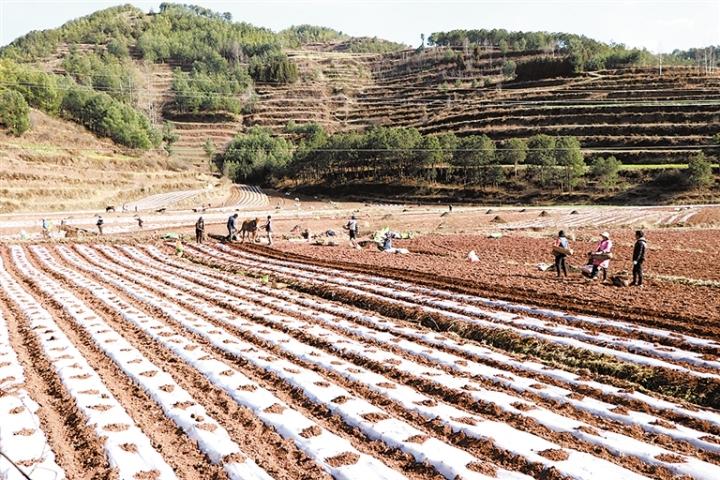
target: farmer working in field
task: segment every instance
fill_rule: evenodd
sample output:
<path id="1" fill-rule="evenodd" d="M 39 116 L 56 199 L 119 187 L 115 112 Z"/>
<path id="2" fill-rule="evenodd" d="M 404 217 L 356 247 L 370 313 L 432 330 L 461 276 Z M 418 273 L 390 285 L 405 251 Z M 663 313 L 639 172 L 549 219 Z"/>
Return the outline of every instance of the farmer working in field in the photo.
<path id="1" fill-rule="evenodd" d="M 47 219 L 43 218 L 42 221 L 42 237 L 45 239 L 49 238 L 49 223 Z"/>
<path id="2" fill-rule="evenodd" d="M 350 242 L 355 249 L 358 245 L 356 240 L 358 233 L 358 223 L 355 215 L 352 215 L 350 220 L 348 222 L 345 227 L 348 231 L 349 237 Z"/>
<path id="3" fill-rule="evenodd" d="M 103 229 L 104 221 L 102 217 L 100 215 L 96 223 L 100 236 L 101 235 L 103 235 Z"/>
<path id="4" fill-rule="evenodd" d="M 196 239 L 196 243 L 201 244 L 202 244 L 204 239 L 205 225 L 204 220 L 202 216 L 200 216 L 196 222 L 195 227 Z"/>
<path id="5" fill-rule="evenodd" d="M 395 233 L 391 231 L 387 231 L 384 235 L 382 239 L 382 245 L 381 250 L 386 252 L 390 252 L 394 251 L 393 246 L 393 242 L 392 242 L 395 237 Z"/>
<path id="6" fill-rule="evenodd" d="M 268 243 L 271 247 L 273 245 L 272 232 L 272 219 L 270 215 L 267 215 L 267 220 L 264 226 L 265 231 L 268 239 Z"/>
<path id="7" fill-rule="evenodd" d="M 230 241 L 237 240 L 237 219 L 239 215 L 237 212 L 228 218 L 227 224 L 228 234 L 227 241 L 232 242 Z"/>
<path id="8" fill-rule="evenodd" d="M 561 269 L 566 279 L 568 275 L 567 273 L 566 260 L 567 254 L 555 251 L 555 267 L 558 279 L 561 277 Z M 555 243 L 555 246 L 564 249 L 569 250 L 569 242 L 565 235 L 565 232 L 561 230 Z"/>
<path id="9" fill-rule="evenodd" d="M 607 280 L 607 272 L 609 268 L 610 261 L 609 256 L 612 250 L 613 244 L 611 240 L 609 232 L 606 231 L 601 233 L 601 239 L 592 255 L 592 264 L 593 266 L 591 274 L 591 279 L 596 280 L 600 269 L 603 271 L 603 281 Z"/>
<path id="10" fill-rule="evenodd" d="M 633 281 L 630 285 L 641 287 L 643 282 L 643 265 L 645 258 L 647 244 L 643 230 L 637 230 L 635 234 L 636 238 L 633 254 Z"/>

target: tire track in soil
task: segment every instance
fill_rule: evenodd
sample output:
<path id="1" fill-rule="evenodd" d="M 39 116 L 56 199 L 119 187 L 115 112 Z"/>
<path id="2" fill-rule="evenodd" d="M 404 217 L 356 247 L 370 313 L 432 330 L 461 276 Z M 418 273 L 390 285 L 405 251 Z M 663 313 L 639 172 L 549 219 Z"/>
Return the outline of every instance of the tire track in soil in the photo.
<path id="1" fill-rule="evenodd" d="M 18 272 L 8 255 L 4 255 L 4 260 L 8 266 L 8 270 L 31 295 L 37 299 L 52 316 L 55 321 L 100 377 L 138 426 L 150 439 L 153 445 L 180 478 L 206 478 L 216 480 L 226 480 L 227 476 L 220 466 L 211 464 L 193 442 L 170 420 L 156 403 L 103 353 L 90 336 L 63 310 L 61 305 L 38 289 L 36 285 Z M 26 249 L 26 257 L 36 268 L 45 271 L 36 261 Z M 63 287 L 68 288 L 62 281 L 57 280 Z"/>
<path id="2" fill-rule="evenodd" d="M 560 295 L 544 294 L 540 297 L 534 292 L 484 282 L 452 278 L 437 274 L 432 275 L 421 271 L 395 268 L 386 266 L 380 267 L 347 261 L 331 260 L 309 257 L 305 255 L 282 251 L 278 249 L 260 245 L 248 245 L 228 244 L 232 248 L 269 257 L 277 260 L 294 261 L 308 265 L 321 266 L 350 272 L 374 275 L 390 279 L 414 282 L 425 286 L 444 289 L 470 295 L 476 295 L 542 307 L 566 310 L 573 313 L 604 316 L 608 318 L 620 318 L 640 324 L 705 336 L 716 339 L 720 338 L 720 328 L 716 326 L 699 324 L 697 318 L 684 316 L 674 312 L 659 312 L 638 307 L 620 306 L 615 305 L 608 307 L 580 299 L 574 301 Z"/>
<path id="3" fill-rule="evenodd" d="M 416 461 L 411 455 L 389 446 L 381 440 L 370 439 L 355 427 L 350 426 L 324 406 L 308 399 L 302 391 L 288 384 L 284 380 L 273 373 L 256 366 L 217 347 L 202 336 L 187 329 L 171 318 L 160 309 L 137 301 L 114 286 L 108 284 L 94 274 L 80 273 L 103 285 L 119 297 L 156 319 L 160 320 L 176 332 L 192 340 L 200 345 L 212 356 L 228 363 L 239 370 L 245 375 L 270 391 L 289 406 L 317 423 L 324 428 L 348 440 L 361 452 L 379 459 L 392 468 L 401 472 L 410 478 L 418 479 L 440 480 L 444 478 L 432 467 Z M 167 301 L 177 303 L 176 299 L 168 296 L 163 292 L 155 291 L 144 285 L 138 284 Z M 95 264 L 76 249 L 76 254 L 91 265 Z M 63 265 L 76 271 L 79 270 L 62 259 Z M 137 283 L 133 277 L 121 277 L 131 282 Z M 199 313 L 198 317 L 210 321 L 203 315 Z M 182 384 L 182 379 L 178 379 L 178 383 Z M 555 476 L 546 480 L 555 480 Z M 54 257 L 61 258 L 60 254 Z"/>
<path id="4" fill-rule="evenodd" d="M 339 374 L 298 358 L 278 346 L 241 329 L 210 317 L 199 307 L 174 298 L 166 293 L 149 286 L 143 286 L 155 294 L 171 300 L 216 326 L 233 334 L 263 349 L 303 367 L 317 372 L 359 396 L 403 419 L 432 435 L 437 436 L 482 458 L 487 455 L 491 461 L 508 468 L 518 469 L 518 462 L 523 462 L 520 471 L 532 475 L 542 475 L 542 466 L 533 465 L 524 459 L 514 458 L 508 464 L 498 462 L 498 458 L 506 459 L 512 455 L 495 447 L 488 453 L 488 446 L 476 439 L 467 437 L 463 434 L 453 434 L 448 431 L 448 426 L 436 421 L 429 422 L 417 413 L 410 411 L 387 397 L 373 391 L 363 384 L 347 379 Z M 597 456 L 618 464 L 626 468 L 665 480 L 672 478 L 672 474 L 659 467 L 646 464 L 635 457 L 619 457 L 600 447 L 583 442 L 569 434 L 553 432 L 528 418 L 517 418 L 491 405 L 480 407 L 477 400 L 464 393 L 440 387 L 436 384 L 398 371 L 354 355 L 339 356 L 354 364 L 384 375 L 392 371 L 396 380 L 412 388 L 437 397 L 441 400 L 485 417 L 505 422 L 520 430 L 527 431 L 560 445 Z M 186 292 L 222 309 L 242 316 L 241 318 L 287 333 L 302 342 L 337 355 L 331 344 L 296 331 L 283 328 L 271 322 L 266 322 L 258 317 L 249 317 L 234 306 L 165 282 L 162 273 L 150 277 L 170 287 Z M 149 274 L 119 264 L 100 250 L 94 250 L 104 260 L 139 275 Z M 134 281 L 128 274 L 125 279 Z"/>
<path id="5" fill-rule="evenodd" d="M 655 408 L 640 400 L 611 394 L 583 385 L 570 385 L 556 378 L 536 372 L 522 370 L 510 365 L 475 355 L 469 352 L 460 352 L 441 343 L 431 343 L 420 338 L 393 330 L 393 334 L 399 338 L 411 341 L 436 350 L 454 355 L 464 355 L 470 360 L 500 369 L 504 369 L 521 377 L 531 378 L 542 383 L 572 390 L 578 394 L 597 399 L 610 404 L 621 405 L 633 410 L 654 415 L 691 428 L 720 436 L 720 427 L 716 426 L 709 422 L 686 416 L 678 412 L 666 409 L 662 410 Z M 191 254 L 185 257 L 192 262 L 206 267 L 205 274 L 237 286 L 232 277 L 228 278 L 227 273 L 235 273 L 244 274 L 240 268 L 230 265 L 226 261 L 210 257 L 205 255 L 197 256 Z M 305 295 L 309 298 L 317 299 L 337 307 L 348 308 L 356 310 L 367 311 L 350 303 L 342 303 L 307 293 L 295 292 L 296 295 Z M 315 306 L 325 312 L 337 315 L 364 326 L 377 329 L 376 325 L 364 322 L 350 315 L 345 316 L 339 312 Z M 381 317 L 401 328 L 406 327 L 418 329 L 419 325 L 413 322 L 397 318 Z M 610 377 L 601 379 L 604 383 L 613 384 L 621 388 L 632 388 L 631 383 Z M 273 289 L 268 289 L 265 294 L 283 299 Z M 145 249 L 144 253 L 157 260 L 153 253 Z M 428 328 L 428 332 L 437 331 Z"/>
<path id="6" fill-rule="evenodd" d="M 39 342 L 31 331 L 19 310 L 0 288 L 0 307 L 8 325 L 10 342 L 24 370 L 25 380 L 24 387 L 30 396 L 40 407 L 36 413 L 40 421 L 41 427 L 54 454 L 56 462 L 65 472 L 68 479 L 78 478 L 96 480 L 101 480 L 117 478 L 117 474 L 111 469 L 103 451 L 102 441 L 87 424 L 87 419 L 78 409 L 73 398 L 66 389 L 48 361 Z"/>
<path id="7" fill-rule="evenodd" d="M 643 473 L 655 475 L 659 478 L 671 478 L 671 474 L 660 467 L 647 466 L 635 457 L 619 457 L 603 448 L 583 441 L 568 433 L 557 433 L 539 424 L 535 420 L 509 413 L 490 403 L 486 403 L 471 396 L 466 392 L 450 388 L 420 377 L 410 375 L 387 363 L 380 363 L 359 355 L 338 350 L 334 344 L 296 329 L 287 328 L 277 323 L 267 322 L 258 316 L 250 317 L 252 321 L 283 332 L 303 343 L 308 344 L 337 356 L 356 365 L 389 377 L 398 382 L 467 411 L 503 421 L 521 430 L 527 430 L 562 446 L 586 452 L 635 470 L 640 469 Z M 510 391 L 511 395 L 530 400 L 555 412 L 561 410 L 569 417 L 577 418 L 593 426 L 620 433 L 650 443 L 658 444 L 677 452 L 695 456 L 704 460 L 717 459 L 715 455 L 702 452 L 685 442 L 679 442 L 663 435 L 645 434 L 642 430 L 605 421 L 587 413 L 577 412 L 568 405 L 560 409 L 538 397 Z M 346 337 L 346 331 L 315 320 L 311 317 L 297 312 L 290 313 L 276 307 L 263 305 L 282 315 L 288 315 L 336 332 Z M 378 349 L 393 352 L 407 360 L 416 361 L 407 352 L 358 336 L 356 340 Z M 201 293 L 174 286 L 173 287 L 199 297 L 206 301 L 243 315 L 242 311 L 231 304 L 212 299 Z M 312 369 L 314 364 L 300 361 L 275 345 L 266 343 L 266 348 L 277 355 Z M 208 320 L 236 335 L 244 337 L 243 332 L 222 322 Z M 352 390 L 361 395 L 368 395 L 368 389 L 361 384 L 349 381 Z M 323 371 L 326 376 L 336 381 L 349 382 L 340 375 L 329 371 Z M 239 294 L 226 292 L 219 288 L 213 289 L 246 302 L 252 301 Z M 447 368 L 446 373 L 465 378 L 470 377 Z M 371 391 L 373 401 L 382 402 L 387 400 Z M 428 360 L 422 359 L 420 363 L 429 367 L 439 368 Z M 190 281 L 206 287 L 199 279 L 193 277 Z M 402 414 L 403 407 L 395 404 L 395 410 Z M 131 262 L 143 263 L 126 255 Z M 155 280 L 163 280 L 160 272 Z M 484 386 L 494 390 L 494 384 Z"/>
<path id="8" fill-rule="evenodd" d="M 192 367 L 163 346 L 158 344 L 142 330 L 126 321 L 116 312 L 102 303 L 85 289 L 72 284 L 48 269 L 44 271 L 81 299 L 153 363 L 166 372 L 201 405 L 206 408 L 207 412 L 230 433 L 232 439 L 262 468 L 277 480 L 314 479 L 329 478 L 327 474 L 312 460 L 296 447 L 292 441 L 286 440 L 260 422 L 251 411 L 237 404 L 226 392 L 212 384 L 209 380 Z M 106 287 L 120 298 L 142 311 L 141 306 L 123 293 L 86 272 L 78 272 Z M 71 269 L 78 271 L 53 251 L 48 249 L 57 263 Z"/>

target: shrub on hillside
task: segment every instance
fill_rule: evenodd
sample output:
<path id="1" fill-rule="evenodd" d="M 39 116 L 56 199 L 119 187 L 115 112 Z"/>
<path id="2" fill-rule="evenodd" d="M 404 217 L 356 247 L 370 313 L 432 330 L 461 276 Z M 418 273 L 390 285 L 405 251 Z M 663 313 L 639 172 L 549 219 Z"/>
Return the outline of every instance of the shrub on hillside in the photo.
<path id="1" fill-rule="evenodd" d="M 304 25 L 292 26 L 278 33 L 281 39 L 283 46 L 291 48 L 297 48 L 303 45 L 314 43 L 328 43 L 346 40 L 350 37 L 343 33 L 330 28 L 305 24 Z"/>
<path id="2" fill-rule="evenodd" d="M 366 37 L 361 38 L 353 38 L 348 41 L 347 51 L 353 53 L 388 53 L 397 52 L 408 48 L 408 46 L 400 43 L 393 42 L 375 37 L 370 38 Z"/>
<path id="3" fill-rule="evenodd" d="M 96 90 L 103 91 L 118 99 L 132 104 L 136 103 L 139 78 L 133 62 L 128 58 L 120 58 L 105 52 L 101 53 L 80 53 L 76 51 L 72 51 L 62 62 L 63 67 L 79 84 L 91 87 Z"/>
<path id="4" fill-rule="evenodd" d="M 177 69 L 173 74 L 172 90 L 175 96 L 173 106 L 174 111 L 182 113 L 220 112 L 239 113 L 243 105 L 238 96 L 247 90 L 250 80 L 245 70 L 237 67 L 224 73 L 206 72 L 195 69 L 189 73 Z"/>
<path id="5" fill-rule="evenodd" d="M 88 87 L 76 84 L 72 79 L 44 72 L 27 65 L 20 65 L 4 59 L 0 64 L 0 81 L 21 95 L 29 106 L 39 109 L 51 115 L 60 115 L 83 125 L 98 135 L 111 138 L 119 144 L 133 148 L 147 149 L 159 144 L 159 135 L 151 126 L 149 121 L 145 115 L 106 93 L 94 91 Z"/>
<path id="6" fill-rule="evenodd" d="M 0 81 L 10 89 L 16 91 L 21 94 L 30 106 L 44 111 L 52 115 L 57 115 L 65 89 L 61 84 L 61 78 L 55 75 L 46 73 L 25 65 L 21 65 L 4 59 L 0 64 Z"/>
<path id="7" fill-rule="evenodd" d="M 160 136 L 151 126 L 148 120 L 145 116 L 128 105 L 114 99 L 105 93 L 86 90 L 77 86 L 69 89 L 62 102 L 61 109 L 61 115 L 65 118 L 76 121 L 82 124 L 98 135 L 108 137 L 120 144 L 131 148 L 148 149 L 159 144 Z"/>
<path id="8" fill-rule="evenodd" d="M 17 136 L 21 135 L 30 128 L 29 111 L 28 105 L 23 96 L 19 92 L 4 89 L 0 91 L 0 124 L 6 127 L 13 135 Z"/>
<path id="9" fill-rule="evenodd" d="M 692 188 L 707 188 L 712 186 L 715 182 L 711 161 L 707 159 L 703 152 L 699 152 L 691 157 L 688 164 L 688 168 L 684 172 L 684 177 L 688 186 Z"/>
<path id="10" fill-rule="evenodd" d="M 292 156 L 291 145 L 284 139 L 280 137 L 274 137 L 269 130 L 258 127 L 253 127 L 246 133 L 237 135 L 224 152 L 217 159 L 219 169 L 234 181 L 239 182 L 262 182 L 282 171 L 289 162 Z"/>
<path id="11" fill-rule="evenodd" d="M 297 81 L 299 77 L 297 65 L 290 60 L 284 53 L 278 52 L 273 52 L 269 54 L 256 56 L 251 59 L 249 67 L 249 74 L 256 82 L 281 83 L 293 83 Z"/>
<path id="12" fill-rule="evenodd" d="M 98 135 L 112 138 L 117 143 L 133 148 L 149 148 L 158 143 L 158 136 L 145 116 L 128 105 L 113 98 L 108 95 L 77 84 L 67 77 L 63 78 L 56 75 L 40 71 L 26 65 L 21 65 L 5 60 L 0 63 L 0 81 L 22 96 L 29 106 L 39 109 L 51 115 L 60 115 L 83 125 Z"/>
<path id="13" fill-rule="evenodd" d="M 613 156 L 605 158 L 601 157 L 596 158 L 592 164 L 590 170 L 590 176 L 595 179 L 602 188 L 606 190 L 610 190 L 615 188 L 619 181 L 619 173 L 622 163 Z"/>
<path id="14" fill-rule="evenodd" d="M 508 60 L 503 63 L 502 68 L 502 72 L 505 77 L 511 78 L 515 76 L 517 67 L 517 63 L 511 60 Z"/>
<path id="15" fill-rule="evenodd" d="M 2 57 L 15 60 L 28 62 L 42 60 L 54 53 L 62 41 L 69 44 L 80 43 L 106 44 L 113 41 L 123 41 L 127 44 L 132 43 L 127 40 L 139 36 L 145 22 L 144 12 L 133 5 L 123 5 L 104 9 L 66 23 L 59 28 L 45 31 L 34 31 L 15 40 L 0 51 Z"/>
<path id="16" fill-rule="evenodd" d="M 578 72 L 608 68 L 616 68 L 634 65 L 646 65 L 652 63 L 654 59 L 653 55 L 645 49 L 629 49 L 624 44 L 604 43 L 584 36 L 569 33 L 508 31 L 504 29 L 476 29 L 472 30 L 455 30 L 447 32 L 437 32 L 430 35 L 428 41 L 430 45 L 468 48 L 470 45 L 495 46 L 504 54 L 510 51 L 537 51 L 547 53 L 566 55 L 572 72 Z"/>

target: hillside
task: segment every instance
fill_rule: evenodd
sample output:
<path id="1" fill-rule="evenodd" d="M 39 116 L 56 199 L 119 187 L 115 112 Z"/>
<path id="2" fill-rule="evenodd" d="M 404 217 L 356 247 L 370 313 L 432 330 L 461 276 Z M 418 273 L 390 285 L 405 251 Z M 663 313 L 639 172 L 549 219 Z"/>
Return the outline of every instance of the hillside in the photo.
<path id="1" fill-rule="evenodd" d="M 298 63 L 306 77 L 320 77 L 289 86 L 258 86 L 260 98 L 256 111 L 247 118 L 247 124 L 266 126 L 280 134 L 289 119 L 299 122 L 318 122 L 331 131 L 362 129 L 375 125 L 415 127 L 423 133 L 485 134 L 493 139 L 524 138 L 540 133 L 556 136 L 577 136 L 584 148 L 594 151 L 617 150 L 633 153 L 617 156 L 628 160 L 641 155 L 648 159 L 683 158 L 694 147 L 710 144 L 720 118 L 720 74 L 708 75 L 692 67 L 669 67 L 660 74 L 654 67 L 638 67 L 590 72 L 569 78 L 557 78 L 532 81 L 506 81 L 501 69 L 508 60 L 517 64 L 541 57 L 541 53 L 518 53 L 503 55 L 493 50 L 476 57 L 460 52 L 464 69 L 446 61 L 445 48 L 437 47 L 420 52 L 408 51 L 390 55 L 355 55 L 330 52 L 295 52 L 291 58 L 312 58 L 316 64 Z M 659 155 L 648 153 L 654 149 L 662 149 Z"/>
<path id="2" fill-rule="evenodd" d="M 426 48 L 412 49 L 374 38 L 353 38 L 334 30 L 304 25 L 276 33 L 199 7 L 163 4 L 159 13 L 147 13 L 130 6 L 112 7 L 46 32 L 34 32 L 3 49 L 5 86 L 19 91 L 30 106 L 81 124 L 98 135 L 112 138 L 116 144 L 162 156 L 168 151 L 177 168 L 209 173 L 214 171 L 213 161 L 226 173 L 229 160 L 221 155 L 236 136 L 260 127 L 289 142 L 281 164 L 296 162 L 291 152 L 308 146 L 302 129 L 322 129 L 322 135 L 366 132 L 374 127 L 409 128 L 431 138 L 451 134 L 474 146 L 486 136 L 501 153 L 510 141 L 527 141 L 539 135 L 571 139 L 579 145 L 586 163 L 612 155 L 624 163 L 644 165 L 686 164 L 690 156 L 701 151 L 713 158 L 720 129 L 720 74 L 717 68 L 697 67 L 690 58 L 694 51 L 676 52 L 664 59 L 665 68 L 657 68 L 658 59 L 646 51 L 605 44 L 584 37 L 560 33 L 471 30 L 433 33 Z M 248 172 L 232 180 L 271 183 L 290 172 L 280 169 L 278 161 L 254 156 L 246 168 L 230 170 Z M 430 180 L 451 181 L 449 174 L 439 175 L 452 159 L 408 159 L 417 172 L 431 166 Z M 102 111 L 87 113 L 87 106 L 104 105 Z M 107 121 L 111 112 L 118 120 Z"/>
<path id="3" fill-rule="evenodd" d="M 108 140 L 102 141 L 78 126 L 66 121 L 54 119 L 38 111 L 31 111 L 32 128 L 20 138 L 0 133 L 0 213 L 16 212 L 102 209 L 109 205 L 120 205 L 156 193 L 173 190 L 203 189 L 218 181 L 201 172 L 186 169 L 176 160 L 154 152 L 138 155 L 130 155 Z"/>

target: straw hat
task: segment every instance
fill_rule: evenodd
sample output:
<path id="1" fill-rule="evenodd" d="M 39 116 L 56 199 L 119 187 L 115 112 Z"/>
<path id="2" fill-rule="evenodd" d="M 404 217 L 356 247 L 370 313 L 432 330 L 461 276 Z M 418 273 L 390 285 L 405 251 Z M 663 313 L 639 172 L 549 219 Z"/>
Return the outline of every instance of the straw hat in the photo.
<path id="1" fill-rule="evenodd" d="M 606 238 L 604 239 L 609 239 L 610 237 L 610 236 L 609 232 L 605 231 L 601 233 L 601 237 Z"/>

